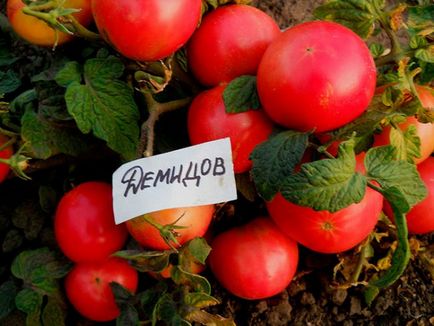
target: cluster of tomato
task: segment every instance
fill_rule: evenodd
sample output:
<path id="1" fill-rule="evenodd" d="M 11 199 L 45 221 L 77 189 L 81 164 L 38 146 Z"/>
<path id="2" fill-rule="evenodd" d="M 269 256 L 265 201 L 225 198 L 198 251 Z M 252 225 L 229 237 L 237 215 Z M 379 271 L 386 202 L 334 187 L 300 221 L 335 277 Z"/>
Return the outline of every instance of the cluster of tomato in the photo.
<path id="1" fill-rule="evenodd" d="M 195 97 L 188 111 L 188 130 L 191 143 L 196 144 L 229 136 L 232 147 L 235 173 L 247 172 L 253 167 L 249 157 L 253 149 L 271 135 L 276 125 L 302 131 L 314 130 L 317 135 L 343 126 L 363 114 L 374 95 L 376 83 L 376 67 L 366 44 L 352 31 L 335 23 L 318 21 L 300 24 L 282 32 L 272 18 L 256 8 L 244 5 L 228 5 L 220 7 L 204 16 L 199 27 L 202 0 L 127 1 L 111 0 L 67 0 L 64 5 L 83 9 L 74 16 L 84 25 L 89 23 L 92 12 L 97 27 L 104 39 L 126 58 L 142 61 L 152 61 L 164 58 L 186 45 L 189 70 L 206 89 Z M 246 225 L 223 232 L 212 240 L 212 250 L 208 260 L 211 270 L 224 287 L 237 296 L 248 299 L 266 298 L 282 291 L 291 281 L 297 268 L 298 256 L 297 242 L 312 250 L 324 253 L 337 253 L 350 249 L 365 239 L 374 228 L 383 208 L 383 197 L 377 192 L 368 188 L 363 200 L 337 212 L 317 211 L 288 202 L 279 194 L 266 204 L 270 217 L 257 217 Z M 118 225 L 113 222 L 111 186 L 93 181 L 78 186 L 63 197 L 58 207 L 55 220 L 55 232 L 60 247 L 66 256 L 76 263 L 66 279 L 66 295 L 78 311 L 88 318 L 101 321 L 114 319 L 119 313 L 109 286 L 109 282 L 117 282 L 134 292 L 138 281 L 137 273 L 128 263 L 109 256 L 123 247 L 129 233 L 142 247 L 154 250 L 165 250 L 170 248 L 157 229 L 148 221 L 161 225 L 175 223 L 186 228 L 177 229 L 178 246 L 205 234 L 214 216 L 214 205 L 166 210 L 148 214 Z M 421 233 L 434 231 L 434 221 L 431 212 L 434 208 L 434 158 L 430 156 L 434 149 L 434 128 L 432 124 L 422 124 L 410 117 L 400 128 L 406 129 L 409 124 L 415 125 L 421 141 L 422 156 L 417 161 L 419 171 L 429 190 L 429 196 L 407 215 L 410 232 Z M 263 109 L 227 114 L 222 95 L 229 82 L 242 75 L 256 75 L 258 95 Z M 8 17 L 16 32 L 32 43 L 51 46 L 57 37 L 46 24 L 21 12 L 22 0 L 8 0 Z M 420 86 L 418 92 L 423 105 L 428 108 L 434 108 L 432 89 Z M 390 130 L 386 129 L 376 137 L 374 146 L 388 143 Z M 22 19 L 32 20 L 32 29 L 23 30 Z M 61 33 L 57 36 L 58 45 L 67 40 L 68 35 Z M 363 153 L 358 158 L 358 170 L 363 173 Z M 7 156 L 12 154 L 9 148 L 0 153 Z"/>

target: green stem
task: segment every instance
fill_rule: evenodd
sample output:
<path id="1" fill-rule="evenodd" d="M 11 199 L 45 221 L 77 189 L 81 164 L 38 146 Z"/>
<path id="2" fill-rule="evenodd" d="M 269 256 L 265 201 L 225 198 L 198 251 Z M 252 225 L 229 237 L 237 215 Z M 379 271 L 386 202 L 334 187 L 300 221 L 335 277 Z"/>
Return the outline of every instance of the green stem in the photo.
<path id="1" fill-rule="evenodd" d="M 49 2 L 38 5 L 31 5 L 27 7 L 29 7 L 34 11 L 49 11 L 56 8 L 58 5 L 57 1 L 49 1 Z"/>
<path id="2" fill-rule="evenodd" d="M 74 29 L 74 34 L 83 38 L 90 41 L 100 41 L 101 39 L 100 35 L 91 31 L 86 28 L 76 20 L 74 16 L 70 15 L 65 16 L 70 22 Z"/>
<path id="3" fill-rule="evenodd" d="M 364 266 L 366 265 L 367 261 L 370 256 L 371 252 L 370 247 L 371 235 L 369 235 L 362 247 L 360 252 L 360 256 L 355 270 L 353 274 L 352 275 L 352 283 L 357 283 Z"/>

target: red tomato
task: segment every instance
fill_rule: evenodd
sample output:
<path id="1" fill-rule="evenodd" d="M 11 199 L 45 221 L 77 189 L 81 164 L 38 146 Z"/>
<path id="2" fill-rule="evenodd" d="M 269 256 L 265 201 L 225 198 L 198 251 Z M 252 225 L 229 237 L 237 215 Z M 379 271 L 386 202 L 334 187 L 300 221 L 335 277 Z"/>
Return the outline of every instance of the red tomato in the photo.
<path id="1" fill-rule="evenodd" d="M 349 206 L 334 213 L 327 211 L 316 211 L 310 208 L 297 205 L 287 201 L 279 192 L 272 201 L 267 203 L 268 212 L 275 222 L 284 233 L 311 250 L 323 253 L 337 253 L 345 251 L 355 246 L 365 239 L 375 227 L 383 206 L 383 198 L 381 194 L 367 187 L 365 196 L 361 202 Z M 362 174 L 366 172 L 363 162 L 366 153 L 360 153 L 356 158 L 356 170 Z"/>
<path id="2" fill-rule="evenodd" d="M 410 233 L 419 234 L 429 233 L 434 231 L 434 214 L 433 216 L 434 208 L 434 157 L 429 157 L 422 163 L 416 166 L 428 190 L 428 196 L 421 202 L 413 207 L 406 215 L 408 230 Z M 384 210 L 386 214 L 393 219 L 391 208 L 387 201 L 384 201 Z"/>
<path id="3" fill-rule="evenodd" d="M 10 170 L 10 166 L 8 164 L 0 162 L 0 183 L 3 182 L 6 178 Z M 9 146 L 0 151 L 0 159 L 9 159 L 13 154 L 13 150 L 12 146 Z M 2 147 L 9 139 L 5 136 L 1 134 L 0 135 L 0 147 Z"/>
<path id="4" fill-rule="evenodd" d="M 127 261 L 117 258 L 109 258 L 105 260 L 96 262 L 80 262 L 70 271 L 65 280 L 65 288 L 67 297 L 76 310 L 85 317 L 91 320 L 100 322 L 113 320 L 119 316 L 120 311 L 115 302 L 114 296 L 110 286 L 111 281 L 118 283 L 133 293 L 136 292 L 138 284 L 138 274 L 136 270 L 129 265 Z"/>
<path id="5" fill-rule="evenodd" d="M 7 0 L 7 15 L 13 29 L 20 37 L 33 44 L 43 46 L 54 46 L 56 39 L 56 32 L 58 35 L 58 40 L 57 44 L 62 44 L 71 40 L 73 36 L 59 31 L 57 32 L 43 21 L 35 17 L 23 13 L 22 9 L 25 5 L 22 0 Z M 82 25 L 86 26 L 90 24 L 92 20 L 92 14 L 90 0 L 66 0 L 64 4 L 64 8 L 70 8 L 81 9 L 80 12 L 74 13 L 73 15 Z"/>
<path id="6" fill-rule="evenodd" d="M 421 156 L 414 160 L 415 164 L 419 164 L 428 158 L 434 150 L 434 124 L 430 123 L 421 123 L 414 117 L 408 117 L 406 121 L 398 125 L 400 129 L 404 131 L 411 125 L 416 126 L 416 133 L 421 142 L 420 152 Z M 416 88 L 423 107 L 427 109 L 434 109 L 434 100 L 433 89 L 426 87 L 417 85 Z M 373 146 L 381 146 L 390 144 L 390 134 L 391 128 L 390 126 L 386 126 L 381 133 L 375 136 Z"/>
<path id="7" fill-rule="evenodd" d="M 205 16 L 198 30 L 193 34 L 188 46 L 188 61 L 190 69 L 198 80 L 203 84 L 209 86 L 215 86 L 222 82 L 228 82 L 241 75 L 255 75 L 260 61 L 264 52 L 270 43 L 280 34 L 280 30 L 276 22 L 268 15 L 256 8 L 245 5 L 229 5 L 218 8 Z"/>
<path id="8" fill-rule="evenodd" d="M 57 242 L 60 248 L 69 259 L 76 262 L 101 260 L 123 247 L 128 235 L 125 225 L 115 225 L 112 204 L 112 189 L 110 185 L 102 182 L 85 182 L 68 192 L 61 200 L 57 208 L 54 223 L 54 229 Z"/>
<path id="9" fill-rule="evenodd" d="M 167 209 L 149 213 L 144 216 L 152 219 L 156 223 L 163 225 L 173 224 L 176 220 L 176 226 L 184 226 L 185 228 L 174 230 L 177 234 L 176 238 L 180 245 L 185 243 L 194 238 L 203 236 L 206 232 L 211 222 L 215 209 L 214 205 L 199 206 Z M 158 250 L 166 250 L 171 248 L 164 240 L 157 229 L 146 221 L 144 217 L 140 216 L 126 222 L 127 229 L 131 235 L 138 243 L 147 248 Z"/>
<path id="10" fill-rule="evenodd" d="M 92 0 L 92 8 L 96 24 L 100 32 L 109 43 L 125 56 L 132 59 L 142 61 L 155 61 L 169 56 L 185 44 L 192 34 L 199 22 L 201 14 L 201 0 L 149 0 L 145 1 L 131 0 Z"/>
<path id="11" fill-rule="evenodd" d="M 255 300 L 270 297 L 283 291 L 290 283 L 295 273 L 298 262 L 298 250 L 296 242 L 283 235 L 270 219 L 260 217 L 243 226 L 231 229 L 216 236 L 212 244 L 212 249 L 208 262 L 213 273 L 217 279 L 228 291 L 241 298 Z"/>
<path id="12" fill-rule="evenodd" d="M 232 150 L 232 155 L 235 173 L 241 173 L 250 170 L 252 166 L 249 156 L 256 145 L 266 140 L 272 132 L 273 126 L 272 122 L 268 119 L 264 113 L 258 110 L 250 110 L 246 112 L 231 114 L 226 113 L 222 95 L 226 85 L 221 85 L 209 90 L 207 90 L 199 94 L 193 101 L 189 109 L 188 116 L 188 133 L 192 144 L 197 144 L 222 138 L 229 137 L 231 142 Z"/>
<path id="13" fill-rule="evenodd" d="M 271 44 L 266 51 L 259 66 L 257 78 L 257 86 L 261 102 L 267 114 L 276 122 L 288 128 L 305 131 L 314 129 L 318 132 L 328 131 L 340 127 L 354 119 L 364 112 L 371 100 L 375 90 L 376 78 L 376 70 L 374 62 L 369 50 L 361 38 L 347 28 L 336 23 L 321 21 L 315 21 L 300 24 L 285 31 L 275 40 Z"/>

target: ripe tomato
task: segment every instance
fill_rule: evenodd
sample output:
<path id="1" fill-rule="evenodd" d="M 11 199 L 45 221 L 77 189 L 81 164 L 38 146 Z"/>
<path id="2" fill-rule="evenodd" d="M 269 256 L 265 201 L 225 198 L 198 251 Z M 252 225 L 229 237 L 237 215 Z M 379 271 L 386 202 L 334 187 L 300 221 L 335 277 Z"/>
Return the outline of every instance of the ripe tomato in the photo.
<path id="1" fill-rule="evenodd" d="M 415 164 L 419 164 L 428 158 L 434 150 L 434 124 L 430 123 L 421 123 L 414 117 L 408 117 L 404 122 L 398 125 L 400 129 L 404 131 L 411 125 L 415 126 L 417 135 L 420 139 L 421 143 L 420 152 L 420 157 L 414 160 Z M 423 107 L 427 109 L 434 109 L 434 100 L 433 89 L 426 87 L 417 85 L 416 88 Z M 380 134 L 374 136 L 374 142 L 373 146 L 381 146 L 390 144 L 390 135 L 391 127 L 387 125 Z"/>
<path id="2" fill-rule="evenodd" d="M 434 217 L 433 213 L 434 209 L 434 157 L 429 157 L 422 163 L 417 166 L 418 171 L 428 190 L 428 196 L 423 201 L 416 205 L 408 212 L 406 216 L 408 231 L 415 234 L 422 234 L 432 232 L 434 231 Z M 393 219 L 392 209 L 386 200 L 384 203 L 384 210 L 386 214 Z"/>
<path id="3" fill-rule="evenodd" d="M 218 8 L 205 16 L 200 26 L 193 35 L 188 46 L 188 61 L 190 69 L 197 79 L 204 85 L 215 86 L 222 82 L 228 82 L 241 75 L 255 75 L 260 61 L 264 52 L 270 43 L 280 34 L 280 30 L 276 22 L 268 15 L 256 8 L 245 5 L 228 5 Z"/>
<path id="4" fill-rule="evenodd" d="M 344 125 L 362 114 L 369 104 L 374 93 L 376 81 L 376 70 L 374 62 L 369 50 L 361 38 L 347 28 L 336 23 L 321 21 L 315 21 L 300 24 L 285 31 L 278 38 L 272 42 L 264 54 L 258 69 L 257 84 L 260 99 L 266 113 L 276 122 L 286 127 L 304 131 L 315 129 L 316 132 L 328 131 Z"/>
<path id="5" fill-rule="evenodd" d="M 250 110 L 246 112 L 231 114 L 226 113 L 222 95 L 226 85 L 221 85 L 212 89 L 204 91 L 197 96 L 193 101 L 189 109 L 188 116 L 188 133 L 192 144 L 197 144 L 222 138 L 229 137 L 231 142 L 232 150 L 232 155 L 235 173 L 241 173 L 250 170 L 252 166 L 249 156 L 256 145 L 266 140 L 272 132 L 273 126 L 272 122 L 268 119 L 264 113 L 258 110 Z"/>
<path id="6" fill-rule="evenodd" d="M 112 189 L 110 185 L 102 182 L 84 182 L 63 196 L 57 208 L 54 223 L 54 229 L 57 242 L 60 248 L 67 257 L 73 261 L 77 262 L 86 261 L 95 261 L 103 259 L 123 247 L 128 235 L 125 225 L 115 225 L 112 204 Z"/>
<path id="7" fill-rule="evenodd" d="M 159 231 L 147 221 L 144 217 L 150 218 L 156 223 L 163 225 L 171 224 L 176 222 L 176 226 L 181 226 L 186 227 L 174 230 L 177 234 L 176 238 L 179 244 L 181 245 L 194 238 L 203 236 L 206 232 L 211 222 L 215 209 L 214 205 L 204 205 L 189 207 L 167 209 L 149 213 L 135 218 L 126 222 L 127 228 L 132 237 L 140 244 L 146 248 L 157 250 L 166 250 L 171 248 L 161 236 Z"/>
<path id="8" fill-rule="evenodd" d="M 267 202 L 267 206 L 269 214 L 282 231 L 293 239 L 311 250 L 323 253 L 338 253 L 350 249 L 365 239 L 374 228 L 376 224 L 383 207 L 383 198 L 381 194 L 371 188 L 367 188 L 365 196 L 361 202 L 349 206 L 334 213 L 327 211 L 316 211 L 308 207 L 300 206 L 287 201 L 279 192 L 272 201 Z M 362 153 L 357 156 L 356 166 L 356 170 L 365 174 L 365 168 L 363 162 L 366 153 Z"/>
<path id="9" fill-rule="evenodd" d="M 8 164 L 0 162 L 0 183 L 4 181 L 6 178 L 10 170 L 10 168 Z M 12 146 L 9 146 L 0 151 L 0 159 L 9 159 L 13 154 L 13 150 Z M 0 147 L 2 147 L 9 139 L 5 136 L 1 134 L 0 135 Z"/>
<path id="10" fill-rule="evenodd" d="M 127 261 L 117 258 L 112 257 L 105 260 L 94 262 L 81 262 L 75 265 L 73 269 L 70 271 L 65 280 L 65 288 L 67 297 L 76 310 L 85 317 L 91 320 L 100 322 L 113 320 L 119 316 L 120 311 L 115 302 L 114 296 L 110 286 L 111 281 L 118 283 L 133 293 L 136 292 L 138 284 L 138 274 L 136 270 L 129 265 Z"/>
<path id="11" fill-rule="evenodd" d="M 212 244 L 212 250 L 208 260 L 211 270 L 219 282 L 230 292 L 239 297 L 246 299 L 260 299 L 270 297 L 283 291 L 290 283 L 295 273 L 298 262 L 298 250 L 296 242 L 285 236 L 269 218 L 260 217 L 243 226 L 231 229 L 216 236 Z"/>
<path id="12" fill-rule="evenodd" d="M 155 61 L 169 56 L 185 44 L 192 34 L 199 22 L 201 14 L 201 0 L 150 0 L 146 1 L 130 0 L 92 0 L 92 8 L 96 24 L 103 37 L 123 55 L 134 60 L 145 61 Z"/>
<path id="13" fill-rule="evenodd" d="M 22 0 L 7 0 L 7 15 L 13 29 L 20 37 L 33 44 L 43 46 L 54 46 L 56 39 L 56 32 L 58 35 L 58 40 L 57 44 L 62 44 L 73 39 L 72 35 L 67 34 L 59 31 L 57 32 L 43 21 L 35 17 L 27 15 L 22 12 L 22 9 L 25 5 Z M 81 9 L 81 11 L 72 15 L 83 25 L 86 26 L 90 24 L 92 20 L 92 14 L 90 0 L 66 0 L 64 4 L 64 8 L 70 8 Z"/>

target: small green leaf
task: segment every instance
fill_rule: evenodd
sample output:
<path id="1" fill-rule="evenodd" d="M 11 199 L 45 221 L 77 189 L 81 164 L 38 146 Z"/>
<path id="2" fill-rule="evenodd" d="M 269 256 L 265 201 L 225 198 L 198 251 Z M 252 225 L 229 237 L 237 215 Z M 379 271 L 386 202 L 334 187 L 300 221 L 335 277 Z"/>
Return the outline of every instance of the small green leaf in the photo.
<path id="1" fill-rule="evenodd" d="M 1 38 L 0 39 L 0 67 L 7 66 L 9 66 L 16 62 L 19 58 L 14 56 L 11 52 L 12 47 L 11 46 L 5 39 Z"/>
<path id="2" fill-rule="evenodd" d="M 416 49 L 418 48 L 425 47 L 427 44 L 427 40 L 423 37 L 419 35 L 415 35 L 411 37 L 410 42 L 409 44 L 412 49 Z"/>
<path id="3" fill-rule="evenodd" d="M 189 253 L 197 260 L 201 263 L 204 264 L 211 250 L 211 248 L 208 244 L 205 239 L 201 238 L 194 238 L 193 240 L 189 241 L 187 245 Z"/>
<path id="4" fill-rule="evenodd" d="M 173 253 L 170 251 L 154 251 L 132 250 L 124 250 L 122 251 L 118 251 L 112 255 L 118 257 L 131 261 L 132 266 L 141 272 L 160 272 L 168 266 L 170 255 Z"/>
<path id="5" fill-rule="evenodd" d="M 434 45 L 431 45 L 425 48 L 416 50 L 415 54 L 415 57 L 425 62 L 432 63 L 434 63 Z"/>
<path id="6" fill-rule="evenodd" d="M 188 325 L 179 314 L 177 310 L 177 306 L 173 298 L 166 294 L 160 298 L 155 308 L 155 316 L 153 321 L 153 325 L 155 325 L 157 320 L 161 320 L 167 325 L 181 326 Z"/>
<path id="7" fill-rule="evenodd" d="M 256 88 L 256 76 L 242 76 L 235 79 L 228 84 L 223 93 L 223 99 L 225 104 L 225 108 L 227 113 L 238 113 L 247 111 L 253 109 L 258 109 L 260 105 L 259 99 Z"/>
<path id="8" fill-rule="evenodd" d="M 27 314 L 30 314 L 35 312 L 40 311 L 42 303 L 43 303 L 43 296 L 39 293 L 31 289 L 27 288 L 26 288 L 18 292 L 18 293 L 15 298 L 15 304 L 17 308 Z"/>
<path id="9" fill-rule="evenodd" d="M 117 319 L 116 320 L 116 326 L 133 325 L 139 325 L 140 323 L 139 314 L 137 310 L 133 305 L 129 304 L 125 304 L 120 308 L 121 312 Z"/>
<path id="10" fill-rule="evenodd" d="M 74 81 L 68 84 L 65 96 L 68 110 L 75 120 L 80 131 L 86 134 L 91 132 L 97 137 L 107 142 L 108 146 L 115 151 L 121 154 L 125 159 L 130 160 L 136 158 L 136 152 L 139 136 L 139 113 L 133 97 L 133 90 L 124 82 L 118 79 L 123 73 L 124 67 L 121 61 L 114 57 L 109 57 L 105 59 L 88 59 L 84 65 L 82 83 L 77 81 L 76 74 L 72 73 Z M 61 78 L 62 83 L 68 78 Z M 58 73 L 62 75 L 63 71 Z"/>
<path id="11" fill-rule="evenodd" d="M 35 158 L 46 159 L 57 154 L 62 153 L 76 156 L 90 149 L 88 139 L 76 130 L 72 129 L 70 130 L 50 124 L 49 122 L 43 120 L 36 114 L 32 108 L 28 108 L 22 118 L 22 137 L 27 143 L 32 154 Z"/>
<path id="12" fill-rule="evenodd" d="M 18 75 L 12 70 L 7 70 L 6 72 L 0 71 L 0 94 L 5 94 L 10 93 L 18 89 L 21 85 L 21 81 Z"/>
<path id="13" fill-rule="evenodd" d="M 63 69 L 59 70 L 55 77 L 56 82 L 61 86 L 66 87 L 74 82 L 81 83 L 83 70 L 82 72 L 82 66 L 77 62 L 67 62 L 63 68 Z"/>
<path id="14" fill-rule="evenodd" d="M 365 159 L 365 166 L 367 170 L 367 176 L 371 179 L 376 180 L 384 190 L 391 188 L 396 188 L 400 190 L 408 203 L 411 207 L 424 199 L 427 195 L 427 190 L 425 184 L 421 179 L 415 165 L 404 161 L 400 161 L 396 160 L 396 150 L 391 146 L 381 146 L 372 148 L 367 153 Z"/>
<path id="15" fill-rule="evenodd" d="M 410 125 L 404 132 L 399 128 L 392 128 L 390 132 L 390 144 L 396 148 L 396 158 L 399 160 L 406 161 L 413 164 L 415 158 L 419 158 L 421 154 L 420 151 L 420 144 L 421 146 L 420 138 L 418 137 L 416 128 L 414 125 Z"/>
<path id="16" fill-rule="evenodd" d="M 331 212 L 335 212 L 352 204 L 360 202 L 363 198 L 365 193 L 367 181 L 365 177 L 359 173 L 355 172 L 356 160 L 354 150 L 354 141 L 350 140 L 342 143 L 339 147 L 337 159 L 326 159 L 303 164 L 299 173 L 286 177 L 282 185 L 281 192 L 284 197 L 289 201 L 299 205 L 313 208 L 315 210 L 327 210 Z"/>
<path id="17" fill-rule="evenodd" d="M 128 302 L 133 296 L 133 295 L 128 289 L 124 287 L 120 284 L 116 282 L 112 282 L 111 281 L 110 286 L 114 295 L 117 305 L 124 304 Z"/>
<path id="18" fill-rule="evenodd" d="M 6 281 L 6 282 L 0 285 L 0 321 L 11 313 L 15 308 L 15 299 L 17 292 L 17 288 L 14 283 L 13 281 Z"/>
<path id="19" fill-rule="evenodd" d="M 65 324 L 66 312 L 65 308 L 64 303 L 57 298 L 53 297 L 48 297 L 48 301 L 46 305 L 43 310 L 42 317 L 42 325 L 53 325 L 64 326 Z"/>
<path id="20" fill-rule="evenodd" d="M 405 212 L 409 209 L 409 205 L 406 202 L 407 196 L 395 187 L 390 187 L 382 192 L 383 195 L 390 204 L 392 208 L 394 216 L 395 224 L 397 228 L 398 245 L 392 257 L 392 266 L 381 277 L 370 282 L 365 293 L 365 299 L 370 305 L 379 292 L 379 290 L 387 287 L 393 284 L 403 273 L 409 261 L 411 254 L 408 239 L 408 233 L 405 215 Z"/>
<path id="21" fill-rule="evenodd" d="M 178 266 L 174 266 L 171 273 L 172 278 L 176 284 L 181 285 L 187 285 L 193 289 L 197 292 L 201 292 L 207 294 L 211 294 L 211 286 L 209 282 L 205 277 L 195 274 L 190 273 L 183 270 Z"/>
<path id="22" fill-rule="evenodd" d="M 184 302 L 189 306 L 190 306 L 201 309 L 220 304 L 220 301 L 210 295 L 203 293 L 193 292 L 195 293 L 187 293 L 184 297 Z"/>
<path id="23" fill-rule="evenodd" d="M 408 8 L 408 14 L 407 25 L 409 29 L 410 35 L 414 35 L 423 32 L 424 30 L 428 30 L 434 27 L 434 5 L 432 4 L 427 6 L 412 6 Z"/>
<path id="24" fill-rule="evenodd" d="M 373 57 L 376 58 L 380 57 L 380 56 L 384 53 L 385 49 L 383 45 L 378 43 L 372 43 L 369 47 L 370 50 Z"/>
<path id="25" fill-rule="evenodd" d="M 252 153 L 251 158 L 253 162 L 252 175 L 257 189 L 260 195 L 266 200 L 271 200 L 276 193 L 280 190 L 284 179 L 292 174 L 297 164 L 299 164 L 308 145 L 308 138 L 311 133 L 303 133 L 295 131 L 285 131 L 274 136 L 256 147 Z"/>

